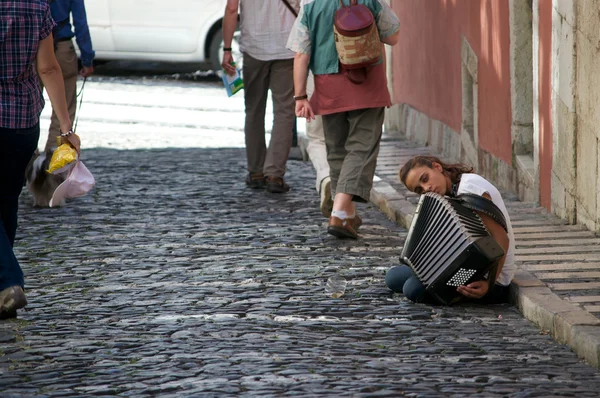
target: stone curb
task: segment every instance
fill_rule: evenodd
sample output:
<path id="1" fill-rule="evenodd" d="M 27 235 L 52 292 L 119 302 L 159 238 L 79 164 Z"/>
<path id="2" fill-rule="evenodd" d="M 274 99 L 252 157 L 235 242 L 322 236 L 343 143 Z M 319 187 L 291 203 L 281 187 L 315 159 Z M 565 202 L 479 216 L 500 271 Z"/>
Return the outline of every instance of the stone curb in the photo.
<path id="1" fill-rule="evenodd" d="M 519 269 L 516 274 L 511 285 L 511 301 L 521 312 L 528 319 L 540 327 L 543 332 L 550 333 L 557 342 L 571 346 L 573 351 L 591 365 L 600 368 L 600 319 L 574 304 L 564 300 L 550 290 L 545 284 L 530 273 Z M 415 206 L 389 184 L 375 175 L 370 201 L 376 205 L 392 220 L 407 229 L 410 227 L 415 209 Z"/>

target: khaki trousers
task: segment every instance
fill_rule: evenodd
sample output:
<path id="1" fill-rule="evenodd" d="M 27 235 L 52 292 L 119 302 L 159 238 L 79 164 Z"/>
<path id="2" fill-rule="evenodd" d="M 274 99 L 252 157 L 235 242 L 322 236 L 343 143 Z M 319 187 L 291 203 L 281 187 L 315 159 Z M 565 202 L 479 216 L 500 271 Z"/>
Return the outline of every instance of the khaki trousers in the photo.
<path id="1" fill-rule="evenodd" d="M 327 156 L 322 117 L 318 115 L 315 115 L 315 119 L 306 123 L 306 131 L 309 141 L 306 150 L 316 172 L 316 190 L 320 195 L 321 184 L 322 180 L 329 176 L 329 165 L 327 160 Z M 307 94 L 310 99 L 314 91 L 314 76 L 310 71 L 307 81 Z"/>
<path id="2" fill-rule="evenodd" d="M 354 195 L 353 201 L 364 202 L 369 201 L 381 138 L 384 118 L 384 107 L 378 108 L 363 109 L 326 115 L 322 116 L 330 171 L 332 196 L 339 192 Z"/>
<path id="3" fill-rule="evenodd" d="M 293 59 L 266 61 L 257 60 L 244 52 L 243 75 L 245 107 L 245 138 L 248 169 L 249 173 L 256 173 L 263 172 L 265 176 L 283 178 L 286 170 L 287 159 L 292 143 L 293 125 L 295 121 L 295 109 L 293 97 Z M 270 142 L 267 149 L 265 138 L 265 118 L 266 104 L 269 88 L 272 94 L 274 118 Z"/>
<path id="4" fill-rule="evenodd" d="M 64 81 L 67 105 L 71 122 L 74 122 L 76 109 L 76 96 L 78 72 L 78 58 L 71 40 L 57 42 L 55 53 L 58 62 L 61 68 Z M 60 136 L 60 124 L 57 116 L 53 109 L 51 119 L 48 137 L 46 144 L 45 149 L 56 148 L 57 144 L 56 137 Z"/>

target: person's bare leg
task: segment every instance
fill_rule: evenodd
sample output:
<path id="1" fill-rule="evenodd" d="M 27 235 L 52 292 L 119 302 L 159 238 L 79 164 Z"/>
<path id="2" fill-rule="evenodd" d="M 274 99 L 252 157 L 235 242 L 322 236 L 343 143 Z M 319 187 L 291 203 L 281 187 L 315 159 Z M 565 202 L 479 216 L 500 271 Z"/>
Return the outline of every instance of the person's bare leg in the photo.
<path id="1" fill-rule="evenodd" d="M 354 217 L 356 211 L 354 202 L 352 201 L 353 195 L 339 192 L 341 193 L 336 193 L 334 200 L 333 207 L 333 212 L 345 211 L 346 215 L 346 218 L 350 218 Z"/>

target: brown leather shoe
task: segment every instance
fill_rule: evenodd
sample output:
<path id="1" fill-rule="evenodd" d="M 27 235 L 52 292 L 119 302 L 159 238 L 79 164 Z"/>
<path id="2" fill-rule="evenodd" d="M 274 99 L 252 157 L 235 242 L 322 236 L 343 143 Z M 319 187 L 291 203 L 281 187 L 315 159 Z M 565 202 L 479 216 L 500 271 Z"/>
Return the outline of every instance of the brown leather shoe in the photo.
<path id="1" fill-rule="evenodd" d="M 265 188 L 267 192 L 274 193 L 283 193 L 287 192 L 291 189 L 290 188 L 288 184 L 284 182 L 283 178 L 274 177 L 270 176 L 267 176 L 265 180 L 266 182 L 266 186 Z"/>
<path id="2" fill-rule="evenodd" d="M 358 236 L 354 226 L 355 219 L 347 219 L 343 220 L 334 216 L 329 217 L 329 222 L 327 232 L 332 235 L 342 239 L 344 238 L 357 239 Z"/>
<path id="3" fill-rule="evenodd" d="M 0 319 L 4 319 L 13 318 L 17 316 L 16 311 L 22 308 L 27 305 L 27 301 L 25 295 L 21 286 L 12 286 L 5 289 L 0 292 Z"/>
<path id="4" fill-rule="evenodd" d="M 263 173 L 249 173 L 246 178 L 246 185 L 252 189 L 262 189 L 266 186 L 265 179 Z"/>
<path id="5" fill-rule="evenodd" d="M 355 214 L 355 217 L 351 219 L 349 219 L 352 223 L 352 225 L 355 231 L 358 231 L 359 227 L 362 225 L 362 221 L 361 217 L 357 214 Z"/>

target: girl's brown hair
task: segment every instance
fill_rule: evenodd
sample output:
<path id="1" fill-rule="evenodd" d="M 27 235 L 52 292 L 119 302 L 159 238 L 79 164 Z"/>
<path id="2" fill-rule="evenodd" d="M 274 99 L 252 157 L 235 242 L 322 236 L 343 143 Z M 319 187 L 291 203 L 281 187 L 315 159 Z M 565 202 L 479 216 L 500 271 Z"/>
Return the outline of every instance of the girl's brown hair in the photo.
<path id="1" fill-rule="evenodd" d="M 401 182 L 406 186 L 406 179 L 408 174 L 413 168 L 421 166 L 426 166 L 433 169 L 433 163 L 439 163 L 442 167 L 444 174 L 448 175 L 453 185 L 460 180 L 460 175 L 464 173 L 471 173 L 474 171 L 473 167 L 468 166 L 461 163 L 447 164 L 443 162 L 438 158 L 434 156 L 423 156 L 415 156 L 405 163 L 400 170 L 399 175 Z"/>

